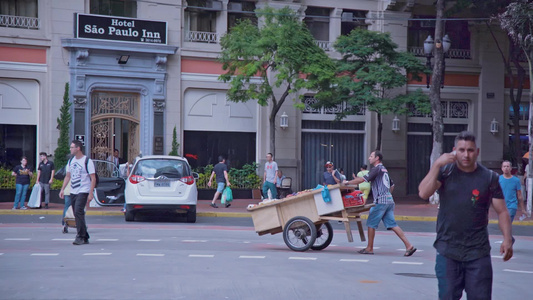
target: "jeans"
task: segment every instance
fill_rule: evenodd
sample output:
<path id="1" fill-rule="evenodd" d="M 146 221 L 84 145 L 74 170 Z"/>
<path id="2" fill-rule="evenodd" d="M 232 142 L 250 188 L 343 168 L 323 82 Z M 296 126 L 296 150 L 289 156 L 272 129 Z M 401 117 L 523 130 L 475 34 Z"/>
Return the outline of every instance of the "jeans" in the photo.
<path id="1" fill-rule="evenodd" d="M 62 224 L 64 227 L 65 223 L 64 219 L 66 215 L 66 213 L 68 209 L 71 205 L 71 199 L 70 195 L 64 195 L 64 198 L 65 202 L 63 214 L 62 223 Z"/>
<path id="2" fill-rule="evenodd" d="M 29 187 L 29 184 L 21 185 L 23 184 L 16 184 L 16 193 L 14 201 L 14 208 L 17 208 L 18 206 L 19 201 L 20 203 L 20 207 L 23 207 L 25 202 L 26 198 L 27 191 Z"/>
<path id="3" fill-rule="evenodd" d="M 50 184 L 46 183 L 40 183 L 42 191 L 44 192 L 45 198 L 45 204 L 49 204 L 50 194 Z"/>
<path id="4" fill-rule="evenodd" d="M 89 239 L 89 235 L 87 231 L 87 228 L 85 220 L 85 207 L 87 203 L 88 193 L 82 193 L 78 194 L 71 194 L 70 196 L 76 223 L 77 233 L 77 238 L 85 239 L 85 240 Z"/>
<path id="5" fill-rule="evenodd" d="M 277 191 L 276 186 L 274 183 L 267 181 L 265 181 L 263 185 L 262 192 L 263 190 L 263 196 L 266 200 L 268 197 L 268 190 L 270 190 L 272 195 L 272 199 L 276 199 L 277 197 Z"/>

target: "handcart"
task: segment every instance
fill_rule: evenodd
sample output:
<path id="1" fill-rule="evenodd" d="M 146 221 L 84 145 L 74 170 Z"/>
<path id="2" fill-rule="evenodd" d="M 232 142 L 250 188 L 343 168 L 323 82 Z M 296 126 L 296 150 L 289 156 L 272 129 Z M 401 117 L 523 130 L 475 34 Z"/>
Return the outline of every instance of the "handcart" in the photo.
<path id="1" fill-rule="evenodd" d="M 353 237 L 349 221 L 354 220 L 357 224 L 361 241 L 366 241 L 360 214 L 369 210 L 374 204 L 351 206 L 346 207 L 342 197 L 341 191 L 351 191 L 355 187 L 336 185 L 328 186 L 331 200 L 326 203 L 322 196 L 322 188 L 279 200 L 275 200 L 248 208 L 251 213 L 255 230 L 259 235 L 272 234 L 283 232 L 283 238 L 286 245 L 293 251 L 321 250 L 326 248 L 331 243 L 333 236 L 333 230 L 329 221 L 342 221 L 345 227 L 348 241 L 353 243 Z"/>

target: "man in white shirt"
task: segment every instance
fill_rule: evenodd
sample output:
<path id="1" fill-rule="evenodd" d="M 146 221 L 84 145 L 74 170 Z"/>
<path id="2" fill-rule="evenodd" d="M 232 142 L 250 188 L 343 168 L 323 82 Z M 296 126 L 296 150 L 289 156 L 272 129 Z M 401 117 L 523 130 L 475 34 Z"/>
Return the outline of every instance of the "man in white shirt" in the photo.
<path id="1" fill-rule="evenodd" d="M 81 149 L 82 145 L 81 141 L 73 140 L 70 146 L 70 151 L 73 158 L 67 163 L 66 174 L 59 196 L 63 199 L 64 197 L 64 190 L 68 183 L 71 182 L 71 187 L 70 196 L 76 222 L 77 231 L 77 235 L 73 244 L 76 245 L 89 244 L 89 237 L 85 220 L 85 207 L 93 198 L 93 194 L 96 183 L 95 167 L 92 160 L 85 156 Z"/>

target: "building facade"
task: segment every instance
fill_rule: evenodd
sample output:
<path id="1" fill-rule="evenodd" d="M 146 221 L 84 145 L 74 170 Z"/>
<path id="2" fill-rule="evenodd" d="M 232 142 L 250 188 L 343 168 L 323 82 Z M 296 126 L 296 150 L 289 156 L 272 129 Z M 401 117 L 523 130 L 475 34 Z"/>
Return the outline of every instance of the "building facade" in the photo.
<path id="1" fill-rule="evenodd" d="M 226 155 L 232 168 L 255 161 L 262 163 L 269 147 L 268 107 L 260 107 L 256 102 L 234 103 L 226 99 L 227 84 L 217 79 L 224 72 L 217 59 L 221 53 L 220 38 L 238 21 L 244 19 L 259 23 L 254 10 L 268 5 L 275 8 L 288 6 L 300 15 L 320 46 L 333 58 L 339 57 L 332 46 L 337 37 L 360 27 L 390 34 L 401 50 L 412 52 L 425 62 L 423 43 L 428 35 L 433 35 L 435 9 L 431 0 L 355 0 L 267 0 L 170 0 L 148 1 L 82 0 L 19 0 L 0 3 L 0 159 L 3 165 L 14 166 L 23 154 L 35 165 L 40 151 L 53 153 L 57 145 L 57 119 L 67 82 L 73 117 L 71 136 L 84 142 L 87 152 L 94 158 L 105 159 L 115 148 L 120 151 L 121 157 L 130 161 L 139 154 L 167 154 L 171 147 L 173 128 L 177 130 L 181 153 L 195 168 L 216 163 L 217 155 Z M 508 84 L 498 48 L 484 22 L 457 20 L 446 22 L 445 31 L 453 42 L 447 54 L 444 87 L 441 91 L 445 134 L 444 151 L 451 151 L 455 133 L 468 129 L 476 134 L 481 148 L 480 161 L 491 168 L 498 168 L 512 132 L 508 125 L 511 116 Z M 307 91 L 292 97 L 304 96 L 304 111 L 295 108 L 292 101 L 286 101 L 280 111 L 288 116 L 288 128 L 276 126 L 276 160 L 286 176 L 293 178 L 293 189 L 311 188 L 321 182 L 324 162 L 332 161 L 349 176 L 358 171 L 376 145 L 377 119 L 375 113 L 364 110 L 339 122 L 331 122 L 342 107 L 331 109 L 312 109 L 313 91 Z M 429 168 L 429 155 L 432 146 L 431 117 L 413 110 L 409 116 L 384 116 L 382 148 L 386 164 L 395 180 L 398 194 L 416 194 L 418 184 Z M 410 82 L 397 92 L 428 91 L 425 82 Z M 528 88 L 523 93 L 524 111 L 520 112 L 526 133 Z M 493 27 L 501 48 L 507 48 L 505 34 Z M 498 133 L 489 131 L 494 120 L 500 125 Z M 391 127 L 394 119 L 400 121 L 394 131 Z"/>

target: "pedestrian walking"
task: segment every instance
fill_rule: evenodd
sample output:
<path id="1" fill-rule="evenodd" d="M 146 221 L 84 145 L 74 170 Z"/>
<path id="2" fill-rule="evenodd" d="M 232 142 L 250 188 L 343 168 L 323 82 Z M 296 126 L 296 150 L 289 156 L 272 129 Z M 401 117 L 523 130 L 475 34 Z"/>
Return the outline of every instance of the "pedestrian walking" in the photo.
<path id="1" fill-rule="evenodd" d="M 334 164 L 330 161 L 329 161 L 325 163 L 326 170 L 323 174 L 323 185 L 332 185 L 340 183 L 341 181 L 342 176 L 341 175 L 338 171 L 334 169 Z"/>
<path id="2" fill-rule="evenodd" d="M 212 183 L 213 177 L 216 176 L 217 189 L 215 193 L 211 204 L 209 205 L 215 208 L 219 208 L 218 207 L 215 202 L 224 190 L 225 186 L 230 186 L 228 171 L 227 165 L 225 164 L 226 160 L 223 156 L 218 156 L 218 164 L 214 168 L 212 172 L 208 183 L 208 187 L 211 187 Z M 226 202 L 225 207 L 228 208 L 231 204 L 228 202 Z"/>
<path id="3" fill-rule="evenodd" d="M 267 161 L 264 166 L 263 187 L 262 186 L 263 197 L 266 198 L 268 197 L 268 192 L 270 189 L 272 199 L 277 199 L 277 192 L 276 185 L 278 174 L 277 175 L 278 169 L 277 163 L 273 159 L 273 153 L 267 153 L 266 157 Z"/>
<path id="4" fill-rule="evenodd" d="M 493 274 L 491 262 L 489 237 L 487 228 L 489 206 L 493 206 L 498 215 L 500 229 L 505 237 L 499 249 L 505 262 L 513 256 L 510 218 L 505 203 L 504 197 L 498 179 L 498 175 L 476 161 L 480 151 L 477 146 L 475 136 L 470 132 L 464 132 L 460 133 L 455 139 L 455 145 L 451 153 L 444 153 L 434 162 L 426 176 L 419 185 L 419 196 L 426 200 L 438 190 L 440 197 L 440 205 L 437 221 L 437 236 L 434 245 L 437 251 L 435 269 L 438 280 L 439 299 L 460 299 L 464 289 L 468 299 L 491 299 L 492 291 L 492 278 Z"/>
<path id="5" fill-rule="evenodd" d="M 77 140 L 72 140 L 70 147 L 70 152 L 73 157 L 68 161 L 66 171 L 67 171 L 60 194 L 60 198 L 64 199 L 64 194 L 66 186 L 70 181 L 71 185 L 70 196 L 76 222 L 77 234 L 75 241 L 72 243 L 75 245 L 89 244 L 89 237 L 85 220 L 85 207 L 93 198 L 93 194 L 96 183 L 95 168 L 92 160 L 84 155 L 82 149 L 82 143 Z"/>
<path id="6" fill-rule="evenodd" d="M 519 179 L 511 174 L 511 162 L 507 161 L 503 161 L 501 167 L 503 174 L 499 176 L 499 183 L 502 189 L 506 204 L 510 217 L 511 223 L 513 223 L 519 204 L 521 211 L 522 215 L 526 214 L 526 210 L 524 206 L 524 200 L 522 196 L 521 189 L 521 184 Z"/>
<path id="7" fill-rule="evenodd" d="M 361 254 L 374 254 L 373 249 L 376 229 L 382 220 L 387 230 L 392 230 L 403 242 L 406 250 L 403 256 L 410 256 L 414 254 L 417 249 L 409 241 L 402 230 L 395 221 L 394 214 L 395 203 L 391 194 L 394 188 L 394 184 L 387 170 L 382 163 L 383 157 L 381 151 L 375 150 L 368 158 L 370 164 L 374 166 L 369 173 L 362 177 L 357 177 L 350 181 L 344 182 L 347 184 L 359 184 L 365 182 L 371 182 L 372 191 L 374 196 L 374 200 L 375 206 L 370 209 L 369 215 L 367 220 L 368 234 L 368 243 L 367 247 L 358 251 Z"/>
<path id="8" fill-rule="evenodd" d="M 359 190 L 363 193 L 363 196 L 362 196 L 365 201 L 367 200 L 370 193 L 371 185 L 371 183 L 369 182 L 363 182 L 358 185 Z M 366 164 L 364 164 L 360 167 L 360 171 L 356 174 L 358 175 L 356 177 L 355 174 L 352 174 L 354 179 L 357 177 L 361 177 L 361 178 L 368 174 L 370 172 L 366 169 L 368 168 Z"/>
<path id="9" fill-rule="evenodd" d="M 28 208 L 24 204 L 26 197 L 27 191 L 29 187 L 30 181 L 30 177 L 34 175 L 31 170 L 27 165 L 28 161 L 24 155 L 21 159 L 21 164 L 14 167 L 11 175 L 16 177 L 15 184 L 16 182 L 16 192 L 14 201 L 14 205 L 12 209 L 14 210 L 19 208 L 24 210 Z"/>
<path id="10" fill-rule="evenodd" d="M 48 160 L 47 152 L 40 152 L 40 163 L 38 167 L 37 177 L 37 181 L 41 187 L 41 191 L 44 191 L 45 199 L 45 209 L 48 209 L 50 198 L 50 186 L 52 183 L 55 172 L 55 168 L 54 163 Z"/>

